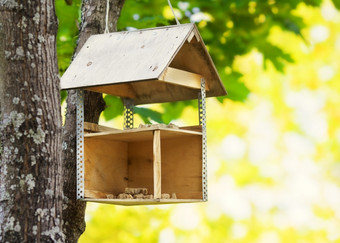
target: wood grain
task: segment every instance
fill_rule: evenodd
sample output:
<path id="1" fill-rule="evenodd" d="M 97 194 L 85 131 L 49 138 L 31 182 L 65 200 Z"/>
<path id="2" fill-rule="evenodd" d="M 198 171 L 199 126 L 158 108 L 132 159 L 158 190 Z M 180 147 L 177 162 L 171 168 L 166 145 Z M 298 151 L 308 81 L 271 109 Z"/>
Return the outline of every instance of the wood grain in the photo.
<path id="1" fill-rule="evenodd" d="M 153 141 L 151 136 L 151 139 L 142 141 L 130 142 L 128 144 L 128 187 L 136 188 L 138 187 L 149 188 L 149 194 L 154 194 L 153 185 Z"/>
<path id="2" fill-rule="evenodd" d="M 85 147 L 84 151 L 85 165 L 85 189 L 105 192 L 109 192 L 113 194 L 118 194 L 124 191 L 127 186 L 128 188 L 127 177 L 128 179 L 127 151 L 128 147 L 127 143 L 118 141 L 104 140 L 96 138 L 85 138 Z"/>
<path id="3" fill-rule="evenodd" d="M 140 204 L 156 204 L 161 202 L 155 199 L 161 199 L 161 193 L 171 194 L 175 193 L 179 201 L 162 201 L 162 203 L 170 202 L 171 203 L 202 200 L 202 133 L 197 131 L 201 127 L 187 128 L 193 130 L 187 130 L 175 128 L 165 128 L 161 126 L 155 126 L 153 127 L 140 128 L 125 130 L 115 130 L 107 132 L 102 132 L 85 135 L 85 190 L 90 191 L 91 199 L 103 198 L 105 194 L 110 193 L 117 195 L 124 192 L 126 188 L 148 188 L 150 194 L 154 194 L 154 200 L 143 199 Z M 112 198 L 113 201 L 105 201 L 105 202 L 122 205 L 138 205 L 136 201 L 127 201 L 126 203 Z"/>
<path id="4" fill-rule="evenodd" d="M 162 193 L 176 193 L 178 199 L 202 199 L 202 136 L 192 136 L 173 138 L 163 138 L 163 131 L 161 131 L 162 169 Z"/>
<path id="5" fill-rule="evenodd" d="M 152 140 L 153 138 L 153 130 L 159 130 L 163 131 L 162 136 L 164 138 L 179 137 L 195 135 L 203 135 L 200 131 L 191 130 L 186 128 L 184 129 L 171 128 L 153 127 L 145 127 L 143 128 L 138 128 L 123 130 L 115 130 L 97 133 L 89 134 L 85 134 L 85 137 L 100 137 L 103 139 L 113 140 L 120 141 L 127 141 L 131 142 L 135 141 Z"/>
<path id="6" fill-rule="evenodd" d="M 197 99 L 201 77 L 206 78 L 207 97 L 226 95 L 226 92 L 211 58 L 197 29 L 194 24 L 184 24 L 179 26 L 170 26 L 125 32 L 113 33 L 93 36 L 88 40 L 61 79 L 61 89 L 82 88 L 101 93 L 105 93 L 122 97 L 133 99 L 135 104 L 159 103 L 184 100 Z"/>
<path id="7" fill-rule="evenodd" d="M 117 129 L 113 128 L 100 125 L 93 123 L 88 122 L 84 122 L 84 131 L 90 133 L 95 133 L 109 131 L 118 130 L 120 129 Z"/>
<path id="8" fill-rule="evenodd" d="M 200 132 L 201 134 L 202 130 L 202 126 L 200 125 L 196 125 L 192 126 L 189 126 L 181 127 L 181 129 L 193 131 Z"/>
<path id="9" fill-rule="evenodd" d="M 147 205 L 169 204 L 184 203 L 192 203 L 203 202 L 202 200 L 196 199 L 191 199 L 193 200 L 187 199 L 93 199 L 87 198 L 82 201 L 94 202 L 108 204 L 120 205 L 125 206 Z"/>
<path id="10" fill-rule="evenodd" d="M 184 24 L 179 26 L 169 26 L 143 30 L 127 31 L 106 34 L 94 35 L 90 37 L 63 76 L 61 80 L 61 88 L 64 89 L 121 83 L 144 80 L 157 79 L 169 64 L 178 49 L 185 41 L 194 27 L 193 24 Z"/>
<path id="11" fill-rule="evenodd" d="M 168 83 L 182 86 L 194 89 L 200 89 L 201 87 L 201 79 L 204 77 L 200 75 L 195 73 L 185 71 L 169 67 L 164 71 L 159 78 L 158 82 L 162 82 L 163 81 Z"/>
<path id="12" fill-rule="evenodd" d="M 160 130 L 156 130 L 154 131 L 153 144 L 153 169 L 154 189 L 154 199 L 160 199 L 161 197 L 161 147 Z"/>

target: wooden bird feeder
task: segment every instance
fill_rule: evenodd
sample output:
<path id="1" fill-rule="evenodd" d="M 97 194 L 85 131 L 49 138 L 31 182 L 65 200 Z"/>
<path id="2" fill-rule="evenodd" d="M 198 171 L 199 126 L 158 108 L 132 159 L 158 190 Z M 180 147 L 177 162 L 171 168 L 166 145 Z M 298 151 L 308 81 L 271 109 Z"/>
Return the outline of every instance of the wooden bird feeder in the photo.
<path id="1" fill-rule="evenodd" d="M 205 97 L 225 95 L 226 92 L 198 31 L 194 23 L 156 28 L 96 35 L 90 37 L 61 79 L 61 89 L 77 89 L 77 198 L 81 200 L 123 205 L 157 204 L 207 201 L 207 193 Z M 162 124 L 133 128 L 133 105 L 187 100 L 198 99 L 199 105 L 199 125 L 188 127 L 169 126 Z M 124 130 L 102 127 L 94 124 L 84 123 L 83 89 L 122 97 L 124 105 Z"/>

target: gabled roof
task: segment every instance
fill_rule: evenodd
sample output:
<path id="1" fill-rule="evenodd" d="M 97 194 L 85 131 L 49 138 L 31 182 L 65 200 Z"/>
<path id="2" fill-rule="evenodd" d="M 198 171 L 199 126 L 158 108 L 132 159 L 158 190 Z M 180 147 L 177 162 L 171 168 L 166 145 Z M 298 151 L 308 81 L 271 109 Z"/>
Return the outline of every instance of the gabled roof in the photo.
<path id="1" fill-rule="evenodd" d="M 226 92 L 195 24 L 178 25 L 131 31 L 117 32 L 106 34 L 94 35 L 89 38 L 64 74 L 61 79 L 61 89 L 72 89 L 81 88 L 133 99 L 135 104 L 140 104 L 197 99 L 200 77 L 206 78 L 207 96 L 216 96 L 225 95 Z"/>

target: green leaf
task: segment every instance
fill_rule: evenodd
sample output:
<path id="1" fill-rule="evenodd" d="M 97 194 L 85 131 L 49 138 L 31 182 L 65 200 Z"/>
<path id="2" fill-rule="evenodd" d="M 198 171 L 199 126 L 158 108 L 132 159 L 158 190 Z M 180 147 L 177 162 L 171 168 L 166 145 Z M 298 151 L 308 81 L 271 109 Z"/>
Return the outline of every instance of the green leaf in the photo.
<path id="1" fill-rule="evenodd" d="M 105 104 L 106 102 L 106 107 L 104 111 L 103 112 L 104 119 L 107 121 L 112 119 L 118 116 L 123 114 L 124 108 L 123 104 L 120 98 L 110 95 L 106 95 L 104 98 Z"/>
<path id="2" fill-rule="evenodd" d="M 63 90 L 64 91 L 60 91 L 61 100 L 61 104 L 63 104 L 64 100 L 65 101 L 67 97 L 67 91 Z"/>
<path id="3" fill-rule="evenodd" d="M 222 101 L 227 98 L 236 101 L 240 101 L 242 102 L 246 100 L 250 91 L 245 85 L 244 83 L 240 82 L 240 78 L 244 75 L 238 72 L 232 72 L 229 74 L 224 74 L 224 76 L 222 72 L 221 78 L 226 88 L 228 95 L 226 96 L 219 97 L 217 98 L 220 102 L 224 102 Z"/>
<path id="4" fill-rule="evenodd" d="M 197 100 L 194 100 L 190 101 L 185 101 L 175 102 L 163 103 L 162 106 L 164 110 L 163 115 L 162 113 L 162 118 L 164 122 L 164 123 L 168 124 L 172 121 L 179 118 L 181 115 L 184 109 L 189 106 L 196 107 L 197 107 Z"/>
<path id="5" fill-rule="evenodd" d="M 159 112 L 146 108 L 138 107 L 134 107 L 134 111 L 136 115 L 137 114 L 142 118 L 144 122 L 150 124 L 152 120 L 158 123 L 163 123 L 162 116 L 163 115 Z"/>
<path id="6" fill-rule="evenodd" d="M 339 10 L 340 10 L 340 0 L 332 0 L 335 7 Z"/>
<path id="7" fill-rule="evenodd" d="M 278 47 L 266 41 L 262 42 L 258 46 L 259 51 L 262 52 L 264 59 L 264 66 L 266 69 L 266 60 L 269 60 L 279 72 L 284 72 L 284 67 L 286 62 L 294 62 L 293 58 L 288 54 Z"/>
<path id="8" fill-rule="evenodd" d="M 63 0 L 56 0 L 55 3 L 56 9 L 56 13 L 58 17 L 59 23 L 57 38 L 57 51 L 58 63 L 60 75 L 62 75 L 70 64 L 73 55 L 78 33 L 79 16 L 79 12 L 81 1 L 79 0 L 73 0 L 71 5 L 69 5 Z"/>
<path id="9" fill-rule="evenodd" d="M 313 7 L 320 6 L 322 4 L 323 0 L 304 0 L 304 2 L 306 5 L 315 6 Z"/>

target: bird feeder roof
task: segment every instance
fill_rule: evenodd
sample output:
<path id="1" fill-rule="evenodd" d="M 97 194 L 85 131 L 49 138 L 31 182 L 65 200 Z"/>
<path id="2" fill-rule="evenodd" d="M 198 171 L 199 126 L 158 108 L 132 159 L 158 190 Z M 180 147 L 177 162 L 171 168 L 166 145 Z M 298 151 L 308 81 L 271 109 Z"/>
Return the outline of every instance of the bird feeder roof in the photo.
<path id="1" fill-rule="evenodd" d="M 155 28 L 94 35 L 89 38 L 64 74 L 61 79 L 61 90 L 81 88 L 98 92 L 110 94 L 133 99 L 135 104 L 142 104 L 166 102 L 184 100 L 197 99 L 201 78 L 206 79 L 206 92 L 208 97 L 225 95 L 226 92 L 210 56 L 198 31 L 194 24 L 181 24 L 183 25 L 168 26 Z"/>

